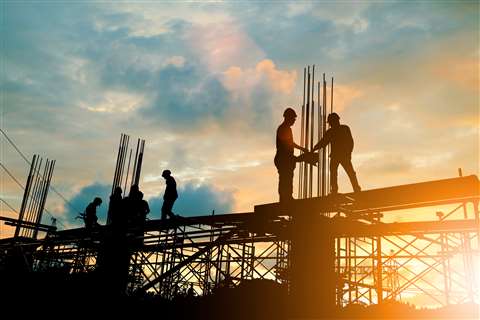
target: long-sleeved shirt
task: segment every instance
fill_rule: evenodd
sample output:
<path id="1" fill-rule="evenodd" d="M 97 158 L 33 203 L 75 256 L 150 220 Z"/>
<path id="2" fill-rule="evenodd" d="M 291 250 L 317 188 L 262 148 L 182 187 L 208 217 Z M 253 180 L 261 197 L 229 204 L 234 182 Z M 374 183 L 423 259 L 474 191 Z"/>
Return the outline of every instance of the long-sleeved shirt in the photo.
<path id="1" fill-rule="evenodd" d="M 166 179 L 166 187 L 163 199 L 166 200 L 174 200 L 178 198 L 178 195 L 176 187 L 176 183 L 175 179 L 171 176 L 168 176 Z"/>
<path id="2" fill-rule="evenodd" d="M 315 149 L 320 149 L 324 147 L 330 143 L 331 147 L 330 157 L 335 158 L 340 158 L 350 156 L 353 150 L 354 144 L 353 138 L 350 129 L 347 125 L 340 125 L 338 126 L 332 127 L 327 130 L 324 136 L 318 143 Z"/>
<path id="3" fill-rule="evenodd" d="M 91 222 L 89 223 L 93 223 L 97 222 L 98 219 L 96 213 L 96 206 L 94 202 L 92 202 L 86 207 L 85 212 L 85 220 Z"/>

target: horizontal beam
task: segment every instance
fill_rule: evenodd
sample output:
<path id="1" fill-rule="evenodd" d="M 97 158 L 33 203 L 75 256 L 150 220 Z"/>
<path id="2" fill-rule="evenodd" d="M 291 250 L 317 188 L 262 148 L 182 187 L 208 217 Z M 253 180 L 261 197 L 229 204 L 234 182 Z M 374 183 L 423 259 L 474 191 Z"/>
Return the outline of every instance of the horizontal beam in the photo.
<path id="1" fill-rule="evenodd" d="M 466 200 L 469 201 L 480 198 L 480 183 L 477 176 L 471 175 L 472 176 L 454 178 L 411 184 L 365 191 L 358 194 L 348 194 L 354 199 L 353 210 L 376 209 L 383 211 L 387 211 L 391 208 L 402 206 L 410 206 L 414 205 L 419 206 L 434 205 L 438 202 L 442 202 L 451 201 L 451 203 L 459 203 Z"/>
<path id="2" fill-rule="evenodd" d="M 5 224 L 12 226 L 20 226 L 24 228 L 31 229 L 36 229 L 42 231 L 53 231 L 57 229 L 55 228 L 57 227 L 48 225 L 26 221 L 24 221 L 17 219 L 1 216 L 0 217 L 0 221 L 5 221 Z"/>
<path id="3" fill-rule="evenodd" d="M 329 229 L 335 237 L 359 237 L 382 236 L 420 234 L 432 234 L 446 232 L 452 233 L 461 232 L 479 232 L 480 228 L 480 223 L 474 219 L 464 220 L 425 221 L 392 223 L 367 224 L 357 221 L 350 220 L 346 218 L 325 218 L 325 223 L 327 223 Z"/>
<path id="4" fill-rule="evenodd" d="M 470 176 L 424 182 L 363 191 L 358 193 L 353 193 L 334 195 L 304 199 L 299 199 L 284 203 L 274 203 L 259 205 L 255 206 L 254 210 L 255 214 L 268 217 L 287 215 L 291 216 L 320 213 L 342 211 L 346 210 L 350 212 L 379 211 L 383 212 L 408 208 L 421 207 L 443 204 L 459 203 L 469 201 L 478 202 L 480 198 L 480 183 L 477 176 L 473 175 Z"/>
<path id="5" fill-rule="evenodd" d="M 162 220 L 160 219 L 156 220 L 152 220 L 146 221 L 145 226 L 145 231 L 156 231 L 170 229 L 181 226 L 206 225 L 212 226 L 227 225 L 234 225 L 243 224 L 247 222 L 253 218 L 253 212 L 248 212 L 246 213 L 236 213 L 217 215 L 200 216 L 186 217 L 181 217 L 173 219 Z"/>
<path id="6" fill-rule="evenodd" d="M 144 228 L 144 232 L 155 231 L 165 231 L 180 227 L 201 225 L 217 227 L 226 225 L 233 226 L 239 225 L 251 221 L 255 217 L 252 211 L 245 213 L 236 213 L 216 215 L 185 217 L 181 217 L 173 219 L 168 219 L 164 220 L 160 219 L 152 220 L 146 220 Z M 99 226 L 95 228 L 95 230 L 87 232 L 85 228 L 79 228 L 64 230 L 56 232 L 57 237 L 67 239 L 71 239 L 82 238 L 86 236 L 90 236 L 102 233 L 111 228 L 110 224 L 105 226 Z"/>

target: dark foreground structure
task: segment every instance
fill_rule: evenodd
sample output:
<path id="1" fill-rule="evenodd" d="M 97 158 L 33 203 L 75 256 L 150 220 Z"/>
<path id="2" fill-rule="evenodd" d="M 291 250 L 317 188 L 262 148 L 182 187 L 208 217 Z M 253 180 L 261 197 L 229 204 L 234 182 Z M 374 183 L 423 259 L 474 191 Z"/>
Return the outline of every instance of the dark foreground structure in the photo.
<path id="1" fill-rule="evenodd" d="M 141 233 L 137 230 L 127 230 L 125 241 L 114 245 L 117 256 L 113 256 L 105 244 L 111 233 L 111 226 L 102 226 L 92 231 L 81 229 L 54 231 L 45 226 L 4 218 L 8 223 L 46 232 L 46 236 L 40 239 L 23 236 L 0 240 L 0 274 L 3 291 L 11 293 L 3 301 L 15 301 L 21 297 L 25 304 L 43 304 L 52 300 L 73 306 L 103 307 L 162 315 L 166 318 L 252 319 L 390 317 L 387 310 L 400 310 L 391 317 L 452 317 L 449 311 L 459 309 L 455 317 L 478 317 L 479 290 L 478 286 L 479 218 L 480 183 L 476 175 L 365 191 L 357 193 L 294 200 L 286 204 L 273 203 L 255 206 L 254 212 L 147 221 Z M 413 296 L 441 309 L 434 311 L 416 311 L 404 302 Z M 128 263 L 112 263 L 119 255 L 126 256 Z"/>

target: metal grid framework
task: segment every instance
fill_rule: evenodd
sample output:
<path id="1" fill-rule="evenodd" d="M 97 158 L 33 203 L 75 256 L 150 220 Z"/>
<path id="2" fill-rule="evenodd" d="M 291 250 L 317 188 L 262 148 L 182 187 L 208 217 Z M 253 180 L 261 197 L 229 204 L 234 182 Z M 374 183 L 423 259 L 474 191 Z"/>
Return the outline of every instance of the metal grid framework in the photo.
<path id="1" fill-rule="evenodd" d="M 432 230 L 427 230 L 367 237 L 336 237 L 336 271 L 342 283 L 337 287 L 337 304 L 343 306 L 353 303 L 375 304 L 385 300 L 400 300 L 414 296 L 421 297 L 425 304 L 432 305 L 438 305 L 459 304 L 469 302 L 479 302 L 478 275 L 476 271 L 479 267 L 479 231 L 468 228 L 464 230 L 459 229 L 442 231 Z M 451 210 L 448 214 L 443 216 L 438 214 L 439 220 L 447 222 L 463 214 L 462 219 L 472 218 L 478 210 L 476 202 L 469 205 L 462 203 Z M 372 223 L 381 224 L 380 218 L 376 218 Z M 467 208 L 471 208 L 473 212 L 467 214 Z"/>
<path id="2" fill-rule="evenodd" d="M 197 294 L 202 295 L 210 293 L 214 288 L 226 286 L 230 287 L 235 286 L 247 279 L 269 279 L 285 283 L 280 272 L 288 267 L 288 241 L 280 240 L 274 235 L 258 235 L 227 224 L 219 226 L 212 226 L 199 224 L 186 226 L 181 225 L 167 230 L 147 232 L 145 236 L 145 250 L 136 252 L 132 256 L 130 273 L 132 280 L 129 285 L 130 292 L 143 288 L 147 289 L 166 298 L 172 298 L 185 292 L 192 283 Z M 217 241 L 225 236 L 225 240 Z"/>
<path id="3" fill-rule="evenodd" d="M 415 294 L 429 305 L 446 305 L 472 301 L 479 303 L 478 271 L 479 267 L 479 197 L 478 178 L 471 176 L 365 191 L 354 200 L 347 194 L 341 204 L 325 197 L 298 200 L 289 207 L 281 206 L 277 203 L 255 206 L 255 212 L 147 221 L 143 234 L 134 229 L 127 232 L 128 253 L 130 257 L 127 293 L 146 291 L 168 298 L 183 294 L 191 284 L 198 295 L 205 295 L 222 286 L 235 286 L 248 279 L 268 279 L 290 286 L 292 227 L 295 222 L 295 215 L 323 215 L 329 228 L 318 232 L 329 232 L 335 239 L 336 293 L 336 305 L 343 306 L 354 303 L 376 304 L 388 299 L 405 300 Z M 25 239 L 25 246 L 36 247 L 33 257 L 33 270 L 55 269 L 67 273 L 83 273 L 95 270 L 98 256 L 111 226 L 104 226 L 88 232 L 83 228 L 49 232 L 44 239 Z M 3 253 L 22 245 L 21 238 L 13 238 L 0 243 Z M 388 223 L 387 217 L 392 214 L 410 222 Z M 420 213 L 429 221 L 417 221 Z M 439 207 L 450 209 L 444 212 L 438 211 Z M 439 193 L 432 195 L 429 189 Z"/>
<path id="4" fill-rule="evenodd" d="M 336 270 L 339 280 L 337 290 L 337 304 L 343 306 L 354 303 L 375 304 L 387 299 L 403 300 L 413 294 L 427 298 L 429 305 L 444 305 L 479 300 L 479 289 L 476 285 L 478 274 L 478 231 L 454 229 L 450 231 L 417 231 L 371 236 L 341 236 L 336 238 Z M 246 279 L 269 279 L 288 285 L 289 254 L 290 242 L 284 236 L 248 232 L 241 223 L 211 223 L 176 224 L 158 231 L 151 230 L 144 233 L 142 249 L 132 251 L 130 265 L 128 292 L 132 293 L 142 288 L 169 299 L 185 293 L 192 283 L 197 295 L 209 294 L 216 287 L 237 285 Z M 84 237 L 80 239 L 75 237 L 67 241 L 59 239 L 53 241 L 50 245 L 41 247 L 37 252 L 36 268 L 57 267 L 67 269 L 72 273 L 87 272 L 95 269 L 97 249 L 100 243 L 99 239 Z M 463 211 L 467 218 L 467 208 L 476 208 L 476 204 L 468 205 L 462 203 L 441 220 L 447 221 Z M 379 217 L 371 224 L 381 224 Z"/>
<path id="5" fill-rule="evenodd" d="M 99 242 L 89 237 L 80 237 L 66 240 L 64 239 L 51 239 L 47 236 L 43 241 L 43 244 L 36 250 L 34 257 L 34 270 L 38 271 L 61 270 L 67 273 L 85 273 L 95 271 L 98 252 L 98 248 Z"/>

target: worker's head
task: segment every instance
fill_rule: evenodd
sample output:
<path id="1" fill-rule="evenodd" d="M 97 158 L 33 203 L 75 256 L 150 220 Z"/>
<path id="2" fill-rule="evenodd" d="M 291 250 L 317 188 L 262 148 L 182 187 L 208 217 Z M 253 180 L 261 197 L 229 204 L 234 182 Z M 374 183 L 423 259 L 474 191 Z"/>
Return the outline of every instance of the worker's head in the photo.
<path id="1" fill-rule="evenodd" d="M 339 125 L 340 124 L 339 120 L 340 118 L 338 114 L 336 113 L 332 113 L 328 115 L 327 121 L 331 127 L 334 127 Z"/>
<path id="2" fill-rule="evenodd" d="M 139 191 L 139 186 L 136 184 L 135 184 L 130 187 L 129 197 L 134 197 L 132 198 L 136 197 Z"/>
<path id="3" fill-rule="evenodd" d="M 102 199 L 98 197 L 96 197 L 93 201 L 93 203 L 97 206 L 98 206 L 102 203 Z"/>
<path id="4" fill-rule="evenodd" d="M 290 126 L 294 124 L 296 119 L 297 115 L 293 108 L 287 107 L 289 108 L 286 108 L 283 114 L 284 120 Z"/>
<path id="5" fill-rule="evenodd" d="M 142 193 L 144 192 L 139 191 L 138 193 L 138 197 L 139 199 L 143 199 L 144 194 Z"/>
<path id="6" fill-rule="evenodd" d="M 119 186 L 117 186 L 114 191 L 114 194 L 117 195 L 121 195 L 122 193 L 122 188 Z"/>
<path id="7" fill-rule="evenodd" d="M 171 175 L 171 171 L 167 169 L 168 170 L 164 170 L 162 173 L 162 177 L 166 178 L 170 176 Z"/>

